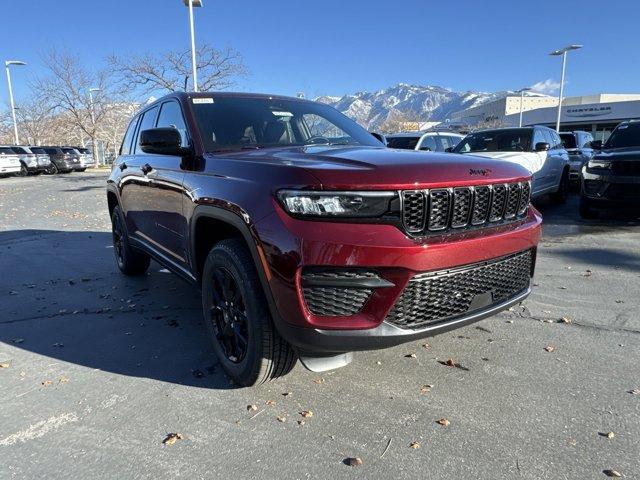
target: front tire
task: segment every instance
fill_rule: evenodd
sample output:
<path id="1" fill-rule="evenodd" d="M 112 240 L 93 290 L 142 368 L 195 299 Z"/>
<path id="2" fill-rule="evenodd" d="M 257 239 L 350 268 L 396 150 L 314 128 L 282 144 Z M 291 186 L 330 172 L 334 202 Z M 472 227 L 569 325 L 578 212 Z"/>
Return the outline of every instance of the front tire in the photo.
<path id="1" fill-rule="evenodd" d="M 591 220 L 599 218 L 599 212 L 592 208 L 591 201 L 587 198 L 583 196 L 580 198 L 579 209 L 579 213 L 582 218 Z"/>
<path id="2" fill-rule="evenodd" d="M 50 162 L 52 163 L 47 168 L 45 171 L 45 174 L 50 175 L 56 174 L 59 173 L 59 170 L 57 166 L 54 162 Z"/>
<path id="3" fill-rule="evenodd" d="M 29 176 L 28 175 L 28 171 L 26 166 L 24 165 L 26 164 L 21 163 L 21 167 L 20 171 L 16 173 L 16 176 L 23 177 Z"/>
<path id="4" fill-rule="evenodd" d="M 267 302 L 252 258 L 243 241 L 236 239 L 228 239 L 220 242 L 211 249 L 205 262 L 202 278 L 202 300 L 205 325 L 214 350 L 221 365 L 234 382 L 242 386 L 258 385 L 286 374 L 295 366 L 297 358 L 293 349 L 277 332 L 270 314 Z"/>
<path id="5" fill-rule="evenodd" d="M 118 267 L 122 273 L 128 276 L 137 276 L 145 274 L 149 267 L 150 263 L 150 257 L 144 253 L 133 249 L 129 242 L 128 235 L 120 209 L 117 205 L 113 210 L 112 215 L 112 232 L 114 252 L 115 257 Z"/>

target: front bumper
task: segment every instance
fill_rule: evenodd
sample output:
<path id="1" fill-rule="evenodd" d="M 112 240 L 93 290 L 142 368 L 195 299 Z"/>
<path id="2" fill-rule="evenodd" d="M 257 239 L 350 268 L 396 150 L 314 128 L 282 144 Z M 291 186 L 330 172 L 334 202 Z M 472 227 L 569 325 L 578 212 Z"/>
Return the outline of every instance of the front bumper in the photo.
<path id="1" fill-rule="evenodd" d="M 583 183 L 582 181 L 581 193 L 584 197 L 588 198 L 594 206 L 603 205 L 615 205 L 623 207 L 631 207 L 635 208 L 640 207 L 640 176 L 617 175 L 613 175 L 609 173 L 595 173 L 585 168 L 582 171 Z"/>
<path id="2" fill-rule="evenodd" d="M 436 272 L 489 261 L 529 250 L 534 254 L 541 230 L 541 216 L 531 207 L 527 217 L 513 224 L 473 231 L 459 232 L 414 240 L 392 225 L 317 222 L 293 219 L 276 206 L 276 212 L 255 225 L 264 251 L 260 254 L 273 299 L 273 313 L 280 332 L 287 340 L 302 351 L 327 353 L 382 348 L 447 331 L 492 315 L 526 297 L 529 292 L 529 281 L 519 291 L 495 304 L 490 304 L 443 322 L 433 322 L 422 328 L 402 328 L 387 321 L 388 316 L 413 278 L 425 272 Z M 321 315 L 312 313 L 303 294 L 303 274 L 310 267 L 363 269 L 376 271 L 390 286 L 376 289 L 357 313 L 346 315 Z"/>

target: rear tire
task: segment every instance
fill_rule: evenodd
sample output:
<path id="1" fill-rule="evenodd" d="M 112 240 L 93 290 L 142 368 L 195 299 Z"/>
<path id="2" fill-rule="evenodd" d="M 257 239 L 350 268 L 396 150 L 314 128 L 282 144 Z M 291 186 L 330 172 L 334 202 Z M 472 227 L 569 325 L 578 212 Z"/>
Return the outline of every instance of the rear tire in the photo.
<path id="1" fill-rule="evenodd" d="M 57 166 L 54 162 L 50 162 L 52 163 L 47 168 L 45 172 L 47 175 L 51 175 L 59 173 L 59 170 Z"/>
<path id="2" fill-rule="evenodd" d="M 258 385 L 287 374 L 295 365 L 297 357 L 293 349 L 279 334 L 275 328 L 259 278 L 250 253 L 242 240 L 236 239 L 227 239 L 216 244 L 209 253 L 205 262 L 202 277 L 202 300 L 205 325 L 214 350 L 221 365 L 234 382 L 242 386 Z"/>
<path id="3" fill-rule="evenodd" d="M 551 198 L 553 202 L 558 204 L 562 204 L 566 203 L 569 194 L 570 186 L 569 170 L 565 169 L 562 174 L 558 188 L 557 192 L 551 194 Z"/>
<path id="4" fill-rule="evenodd" d="M 145 274 L 149 267 L 150 263 L 150 257 L 146 254 L 132 248 L 129 242 L 128 236 L 122 215 L 118 206 L 113 209 L 112 216 L 112 232 L 114 252 L 116 262 L 121 272 L 128 276 L 137 276 Z"/>
<path id="5" fill-rule="evenodd" d="M 579 206 L 579 213 L 581 218 L 590 220 L 599 218 L 599 212 L 593 208 L 591 203 L 589 199 L 581 195 Z"/>

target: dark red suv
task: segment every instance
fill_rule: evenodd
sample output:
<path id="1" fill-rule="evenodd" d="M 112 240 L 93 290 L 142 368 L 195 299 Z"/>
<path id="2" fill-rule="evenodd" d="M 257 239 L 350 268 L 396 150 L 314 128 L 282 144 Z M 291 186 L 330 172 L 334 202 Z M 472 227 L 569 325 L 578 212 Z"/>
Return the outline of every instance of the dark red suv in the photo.
<path id="1" fill-rule="evenodd" d="M 254 385 L 289 372 L 298 357 L 307 368 L 318 372 L 347 364 L 353 351 L 382 348 L 440 333 L 491 316 L 529 295 L 541 225 L 541 215 L 530 205 L 530 174 L 515 163 L 476 157 L 388 149 L 357 124 L 329 106 L 305 100 L 265 95 L 224 93 L 174 93 L 147 106 L 132 119 L 108 183 L 108 203 L 113 225 L 114 250 L 120 271 L 131 276 L 145 273 L 152 258 L 202 289 L 205 324 L 220 363 L 239 385 Z"/>

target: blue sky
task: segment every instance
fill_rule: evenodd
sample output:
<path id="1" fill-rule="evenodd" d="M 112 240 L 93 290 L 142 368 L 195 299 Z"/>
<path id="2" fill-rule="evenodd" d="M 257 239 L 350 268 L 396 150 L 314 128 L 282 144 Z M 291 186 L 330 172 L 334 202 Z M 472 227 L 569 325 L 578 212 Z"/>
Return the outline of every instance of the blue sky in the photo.
<path id="1" fill-rule="evenodd" d="M 515 89 L 546 81 L 552 85 L 560 80 L 560 60 L 546 53 L 569 43 L 584 43 L 585 48 L 569 55 L 566 95 L 606 92 L 640 92 L 640 62 L 637 44 L 637 20 L 640 16 L 640 1 L 597 2 L 564 0 L 527 2 L 517 1 L 394 1 L 328 0 L 308 2 L 298 0 L 242 1 L 204 0 L 204 8 L 196 10 L 197 40 L 205 40 L 217 46 L 230 46 L 240 51 L 251 74 L 239 83 L 236 89 L 285 94 L 303 91 L 309 96 L 334 95 L 385 88 L 399 82 L 438 85 L 456 90 L 493 91 Z M 88 66 L 98 68 L 106 54 L 163 50 L 189 47 L 187 11 L 180 0 L 111 0 L 105 1 L 51 0 L 3 1 L 0 59 L 21 59 L 29 65 L 13 71 L 17 99 L 26 94 L 25 83 L 32 76 L 42 73 L 40 54 L 52 45 L 77 53 Z M 7 102 L 6 79 L 0 88 L 0 103 Z"/>

